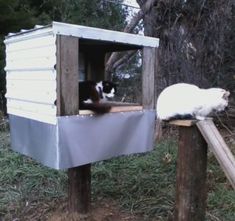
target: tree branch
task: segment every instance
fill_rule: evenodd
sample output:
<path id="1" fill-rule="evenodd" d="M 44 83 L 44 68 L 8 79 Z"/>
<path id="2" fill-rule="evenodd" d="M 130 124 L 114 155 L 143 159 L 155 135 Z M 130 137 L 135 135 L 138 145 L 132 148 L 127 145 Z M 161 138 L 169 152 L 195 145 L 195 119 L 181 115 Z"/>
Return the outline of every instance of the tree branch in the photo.
<path id="1" fill-rule="evenodd" d="M 131 33 L 137 25 L 139 22 L 144 16 L 152 7 L 156 1 L 157 0 L 147 0 L 141 7 L 141 9 L 134 15 L 129 24 L 125 27 L 124 32 L 129 33 Z M 113 67 L 115 62 L 119 59 L 118 52 L 113 52 L 106 63 L 106 69 L 105 67 L 106 77 L 110 75 L 114 67 Z"/>
<path id="2" fill-rule="evenodd" d="M 114 70 L 116 70 L 120 68 L 125 62 L 129 60 L 135 55 L 136 51 L 129 51 L 125 53 L 126 54 L 114 62 L 113 67 Z"/>

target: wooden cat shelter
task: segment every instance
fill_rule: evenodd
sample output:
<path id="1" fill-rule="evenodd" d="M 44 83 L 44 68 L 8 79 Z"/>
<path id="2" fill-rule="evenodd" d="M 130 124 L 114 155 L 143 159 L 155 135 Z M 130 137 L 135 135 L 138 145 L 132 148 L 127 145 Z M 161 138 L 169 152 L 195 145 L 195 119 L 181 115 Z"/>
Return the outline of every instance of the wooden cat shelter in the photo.
<path id="1" fill-rule="evenodd" d="M 153 148 L 155 109 L 155 83 L 154 74 L 156 66 L 156 51 L 159 43 L 158 39 L 138 35 L 63 23 L 53 22 L 50 26 L 37 26 L 31 30 L 24 30 L 18 33 L 9 34 L 5 40 L 6 50 L 7 96 L 7 109 L 10 121 L 11 143 L 13 150 L 29 156 L 47 166 L 57 169 L 69 169 L 69 188 L 70 208 L 74 210 L 87 211 L 89 206 L 90 163 L 111 158 L 117 156 L 148 151 Z M 105 55 L 110 52 L 127 50 L 143 50 L 142 97 L 142 106 L 128 106 L 114 107 L 110 113 L 101 116 L 89 115 L 82 115 L 83 111 L 79 111 L 79 104 L 78 81 L 86 79 L 103 80 L 105 65 Z"/>

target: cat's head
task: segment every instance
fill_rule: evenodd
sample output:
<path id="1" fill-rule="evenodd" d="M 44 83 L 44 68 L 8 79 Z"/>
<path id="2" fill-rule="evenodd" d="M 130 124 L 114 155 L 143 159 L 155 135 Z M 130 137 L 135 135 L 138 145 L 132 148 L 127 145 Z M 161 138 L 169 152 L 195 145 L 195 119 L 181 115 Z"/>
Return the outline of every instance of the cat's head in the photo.
<path id="1" fill-rule="evenodd" d="M 228 104 L 230 92 L 225 90 L 226 89 L 218 88 L 212 88 L 210 89 L 213 94 L 213 98 L 212 101 L 214 104 L 215 105 L 214 110 L 220 112 L 225 110 L 228 106 Z"/>
<path id="2" fill-rule="evenodd" d="M 97 85 L 102 95 L 101 96 L 102 99 L 110 99 L 114 97 L 116 93 L 117 88 L 116 90 L 117 85 L 114 83 L 110 81 L 102 81 L 97 84 Z"/>

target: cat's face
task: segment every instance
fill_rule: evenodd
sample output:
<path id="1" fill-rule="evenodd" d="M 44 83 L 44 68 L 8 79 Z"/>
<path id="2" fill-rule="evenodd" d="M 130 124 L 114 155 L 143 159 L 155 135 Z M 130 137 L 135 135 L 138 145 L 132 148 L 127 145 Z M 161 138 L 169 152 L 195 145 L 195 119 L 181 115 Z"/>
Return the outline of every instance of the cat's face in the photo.
<path id="1" fill-rule="evenodd" d="M 211 89 L 215 96 L 214 97 L 215 101 L 214 99 L 215 104 L 216 104 L 214 109 L 219 112 L 223 111 L 227 108 L 228 104 L 228 103 L 230 92 L 220 88 L 213 88 Z"/>
<path id="2" fill-rule="evenodd" d="M 116 92 L 116 84 L 112 82 L 107 81 L 103 81 L 102 84 L 103 97 L 106 98 L 113 98 L 115 96 Z"/>
<path id="3" fill-rule="evenodd" d="M 221 111 L 225 110 L 228 106 L 228 104 L 230 92 L 225 90 L 222 92 L 222 97 L 221 108 L 220 106 Z"/>

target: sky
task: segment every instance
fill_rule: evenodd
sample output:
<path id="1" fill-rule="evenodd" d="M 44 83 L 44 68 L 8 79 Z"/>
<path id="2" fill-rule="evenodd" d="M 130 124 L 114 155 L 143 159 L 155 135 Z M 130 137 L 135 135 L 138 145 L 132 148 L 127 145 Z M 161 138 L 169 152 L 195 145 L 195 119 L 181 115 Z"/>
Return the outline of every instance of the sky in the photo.
<path id="1" fill-rule="evenodd" d="M 129 7 L 129 15 L 127 17 L 127 21 L 130 22 L 131 18 L 132 20 L 133 15 L 137 13 L 139 10 L 139 6 L 137 2 L 135 1 L 137 0 L 124 0 L 123 3 L 134 7 L 135 8 Z M 139 31 L 138 35 L 139 34 L 143 35 L 143 30 L 139 30 Z"/>
<path id="2" fill-rule="evenodd" d="M 136 1 L 137 0 L 124 0 L 124 4 L 125 4 L 132 6 L 140 8 L 139 7 L 139 6 Z"/>
<path id="3" fill-rule="evenodd" d="M 134 6 L 132 7 L 127 8 L 129 9 L 129 14 L 127 18 L 128 22 L 133 16 L 133 15 L 139 11 L 139 6 L 137 2 L 135 1 L 137 0 L 124 0 L 123 3 L 129 6 Z"/>

